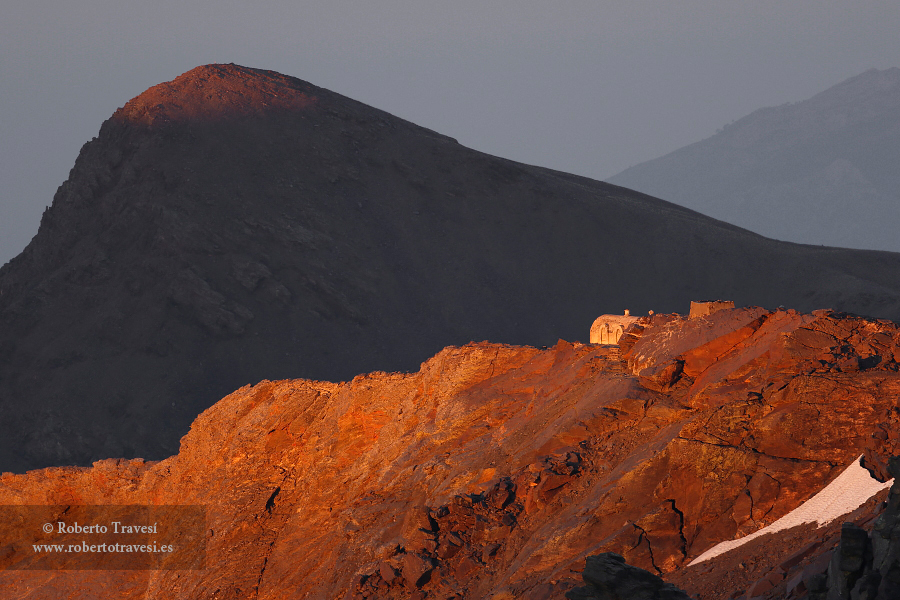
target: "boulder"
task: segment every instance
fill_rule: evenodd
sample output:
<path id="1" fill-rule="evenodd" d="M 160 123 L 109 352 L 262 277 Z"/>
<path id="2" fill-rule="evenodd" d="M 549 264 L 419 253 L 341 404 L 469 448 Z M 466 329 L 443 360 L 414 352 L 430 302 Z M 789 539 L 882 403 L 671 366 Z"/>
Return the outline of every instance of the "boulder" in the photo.
<path id="1" fill-rule="evenodd" d="M 564 595 L 570 600 L 691 600 L 687 594 L 673 585 L 665 583 L 661 578 L 647 571 L 627 564 L 621 555 L 610 552 L 587 557 L 585 567 L 582 576 L 586 585 L 569 591 Z"/>

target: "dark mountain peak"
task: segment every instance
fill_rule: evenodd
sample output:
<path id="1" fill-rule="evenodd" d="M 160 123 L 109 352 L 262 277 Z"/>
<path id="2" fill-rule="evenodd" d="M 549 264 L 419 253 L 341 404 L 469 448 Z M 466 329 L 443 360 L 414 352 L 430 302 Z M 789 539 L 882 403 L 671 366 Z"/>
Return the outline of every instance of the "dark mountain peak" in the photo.
<path id="1" fill-rule="evenodd" d="M 233 116 L 255 114 L 273 109 L 294 110 L 310 109 L 317 103 L 316 88 L 301 80 L 271 71 L 250 68 L 232 64 L 211 64 L 198 67 L 179 76 L 173 80 L 152 87 L 130 101 L 115 113 L 114 118 L 147 125 L 162 122 L 174 122 L 194 120 L 207 120 Z"/>
<path id="2" fill-rule="evenodd" d="M 28 248 L 0 270 L 0 470 L 89 462 L 108 456 L 161 458 L 172 454 L 192 419 L 219 397 L 245 384 L 273 378 L 349 379 L 361 372 L 413 369 L 441 347 L 478 340 L 537 345 L 587 337 L 589 324 L 602 312 L 685 309 L 693 298 L 725 297 L 742 304 L 814 308 L 825 306 L 888 317 L 900 315 L 900 257 L 783 245 L 627 189 L 486 155 L 364 104 L 281 74 L 231 65 L 203 66 L 139 95 L 103 124 L 98 137 L 86 144 Z"/>

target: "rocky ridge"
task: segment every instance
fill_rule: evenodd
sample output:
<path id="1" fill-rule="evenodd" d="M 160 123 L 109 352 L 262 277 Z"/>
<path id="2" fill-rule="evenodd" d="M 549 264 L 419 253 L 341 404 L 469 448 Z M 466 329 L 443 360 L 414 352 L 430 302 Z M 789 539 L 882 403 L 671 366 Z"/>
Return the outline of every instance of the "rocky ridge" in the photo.
<path id="1" fill-rule="evenodd" d="M 0 269 L 0 470 L 19 471 L 53 465 L 85 465 L 110 457 L 161 459 L 178 452 L 178 441 L 199 413 L 236 388 L 265 379 L 303 378 L 340 381 L 365 372 L 411 370 L 443 347 L 481 340 L 537 346 L 587 338 L 586 326 L 602 311 L 681 311 L 691 300 L 720 297 L 768 307 L 784 304 L 805 310 L 826 306 L 886 318 L 900 318 L 900 256 L 777 243 L 651 197 L 596 181 L 504 160 L 465 148 L 451 139 L 290 76 L 234 65 L 206 65 L 142 93 L 119 109 L 84 147 L 25 252 Z"/>
<path id="2" fill-rule="evenodd" d="M 704 575 L 686 563 L 716 543 L 752 531 L 779 518 L 813 495 L 867 448 L 883 459 L 889 447 L 875 433 L 890 425 L 900 387 L 900 331 L 895 324 L 826 311 L 811 314 L 750 308 L 720 311 L 695 320 L 672 314 L 643 318 L 616 347 L 560 342 L 548 349 L 483 343 L 447 348 L 410 374 L 371 373 L 343 383 L 302 380 L 268 381 L 233 392 L 198 417 L 176 455 L 161 462 L 107 459 L 89 468 L 53 468 L 0 477 L 0 504 L 187 504 L 207 507 L 207 569 L 196 571 L 106 572 L 0 572 L 0 595 L 62 598 L 94 593 L 117 598 L 556 598 L 578 586 L 586 556 L 615 551 L 629 564 L 661 575 L 702 600 L 725 599 L 735 588 L 702 592 Z M 0 562 L 5 569 L 23 559 L 14 546 L 7 547 Z"/>

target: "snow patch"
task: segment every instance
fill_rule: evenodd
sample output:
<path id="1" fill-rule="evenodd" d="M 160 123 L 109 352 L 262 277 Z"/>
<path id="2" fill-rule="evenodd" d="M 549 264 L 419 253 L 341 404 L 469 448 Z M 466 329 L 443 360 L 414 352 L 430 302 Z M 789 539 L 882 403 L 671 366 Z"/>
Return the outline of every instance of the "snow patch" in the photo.
<path id="1" fill-rule="evenodd" d="M 766 527 L 739 539 L 721 542 L 694 559 L 688 566 L 699 563 L 734 549 L 757 537 L 787 529 L 807 523 L 816 522 L 820 527 L 856 509 L 876 493 L 891 486 L 893 478 L 883 484 L 872 478 L 867 470 L 860 465 L 861 455 L 834 480 L 814 496 L 791 512 Z"/>

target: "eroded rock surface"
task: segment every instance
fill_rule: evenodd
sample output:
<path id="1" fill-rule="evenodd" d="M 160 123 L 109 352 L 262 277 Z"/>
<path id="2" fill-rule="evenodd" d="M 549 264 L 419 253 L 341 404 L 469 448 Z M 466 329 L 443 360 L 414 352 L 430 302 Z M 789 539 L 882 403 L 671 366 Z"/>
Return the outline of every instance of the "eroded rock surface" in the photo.
<path id="1" fill-rule="evenodd" d="M 655 315 L 630 332 L 631 340 L 621 348 L 560 342 L 548 349 L 483 343 L 445 349 L 412 374 L 370 373 L 341 384 L 306 380 L 266 381 L 237 390 L 197 417 L 177 455 L 160 462 L 109 460 L 87 468 L 54 468 L 0 477 L 0 504 L 199 504 L 208 509 L 208 570 L 103 574 L 87 572 L 2 572 L 0 596 L 76 597 L 74 590 L 103 590 L 108 597 L 135 598 L 557 598 L 578 585 L 585 557 L 604 552 L 618 552 L 629 564 L 668 577 L 712 545 L 769 524 L 814 494 L 868 447 L 884 459 L 877 433 L 900 393 L 895 351 L 900 334 L 893 323 L 828 312 L 813 314 L 736 308 L 689 320 L 677 315 Z M 644 372 L 679 360 L 685 367 L 664 387 Z"/>

